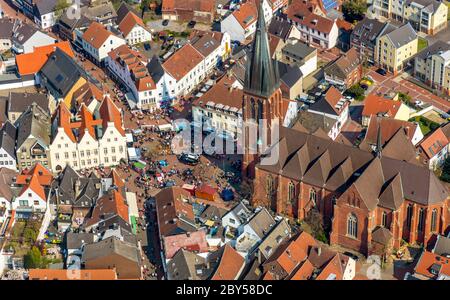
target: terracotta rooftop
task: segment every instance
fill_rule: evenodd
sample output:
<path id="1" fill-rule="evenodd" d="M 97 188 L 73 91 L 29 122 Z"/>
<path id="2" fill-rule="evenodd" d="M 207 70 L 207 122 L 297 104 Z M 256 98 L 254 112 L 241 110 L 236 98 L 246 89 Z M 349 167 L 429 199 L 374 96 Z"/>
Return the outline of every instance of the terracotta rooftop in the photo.
<path id="1" fill-rule="evenodd" d="M 29 75 L 38 73 L 45 64 L 50 56 L 55 50 L 57 48 L 61 49 L 64 52 L 71 57 L 74 58 L 74 53 L 68 41 L 61 42 L 51 45 L 39 47 L 35 47 L 33 53 L 21 54 L 16 56 L 16 62 L 18 70 L 20 75 Z"/>
<path id="2" fill-rule="evenodd" d="M 242 4 L 239 9 L 235 10 L 232 15 L 233 15 L 241 26 L 245 29 L 249 27 L 257 21 L 258 17 L 258 10 L 256 5 L 255 4 L 254 0 L 250 0 Z"/>
<path id="3" fill-rule="evenodd" d="M 420 148 L 422 149 L 429 159 L 433 157 L 438 154 L 441 150 L 449 144 L 449 137 L 447 137 L 441 127 L 440 127 L 436 129 L 436 130 L 426 137 L 424 139 L 420 144 Z"/>
<path id="4" fill-rule="evenodd" d="M 131 11 L 123 18 L 123 19 L 119 24 L 119 29 L 123 34 L 126 38 L 129 34 L 136 25 L 138 25 L 145 29 L 146 29 L 145 25 L 142 19 L 140 18 Z"/>
<path id="5" fill-rule="evenodd" d="M 221 249 L 223 252 L 219 264 L 214 274 L 210 280 L 237 280 L 242 271 L 245 265 L 245 259 L 233 248 L 227 244 Z"/>
<path id="6" fill-rule="evenodd" d="M 164 248 L 165 252 L 165 259 L 171 259 L 179 249 L 182 249 L 198 253 L 203 253 L 208 252 L 208 244 L 206 238 L 206 234 L 204 230 L 201 230 L 193 232 L 163 237 Z"/>
<path id="7" fill-rule="evenodd" d="M 202 54 L 198 51 L 190 44 L 186 44 L 180 49 L 176 52 L 162 64 L 163 68 L 173 77 L 177 80 L 181 80 L 185 76 L 194 68 L 202 62 L 204 58 Z"/>
<path id="8" fill-rule="evenodd" d="M 106 29 L 105 26 L 97 22 L 93 22 L 84 33 L 82 37 L 86 42 L 90 44 L 93 48 L 98 49 L 102 46 L 113 33 Z"/>
<path id="9" fill-rule="evenodd" d="M 388 117 L 395 117 L 402 103 L 401 101 L 396 101 L 389 99 L 384 98 L 375 94 L 370 94 L 366 97 L 362 115 L 369 117 L 372 115 L 383 114 L 387 114 Z"/>
<path id="10" fill-rule="evenodd" d="M 429 278 L 436 278 L 440 275 L 450 276 L 450 258 L 438 255 L 428 251 L 424 251 L 421 256 L 415 268 L 416 273 Z"/>

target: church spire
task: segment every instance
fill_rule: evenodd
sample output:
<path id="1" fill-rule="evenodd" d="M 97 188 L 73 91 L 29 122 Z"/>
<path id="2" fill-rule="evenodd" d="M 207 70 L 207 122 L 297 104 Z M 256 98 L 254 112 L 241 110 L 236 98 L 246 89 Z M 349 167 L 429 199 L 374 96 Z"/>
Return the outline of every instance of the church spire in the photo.
<path id="1" fill-rule="evenodd" d="M 263 8 L 263 0 L 255 0 L 260 3 L 257 4 L 258 10 L 258 18 L 254 41 L 253 41 L 251 57 L 246 71 L 245 85 L 244 90 L 254 95 L 266 98 L 270 97 L 279 86 L 278 71 L 278 67 L 275 61 L 271 58 L 267 32 Z"/>

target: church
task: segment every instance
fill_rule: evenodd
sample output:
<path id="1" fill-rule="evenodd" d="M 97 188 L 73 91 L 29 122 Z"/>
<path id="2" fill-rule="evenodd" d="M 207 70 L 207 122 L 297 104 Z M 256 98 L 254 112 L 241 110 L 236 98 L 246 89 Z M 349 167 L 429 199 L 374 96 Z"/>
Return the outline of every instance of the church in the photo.
<path id="1" fill-rule="evenodd" d="M 244 153 L 242 171 L 243 176 L 253 181 L 252 205 L 263 206 L 278 214 L 302 221 L 314 210 L 320 213 L 331 244 L 338 245 L 368 255 L 399 248 L 403 240 L 409 243 L 427 245 L 438 234 L 447 234 L 450 226 L 450 202 L 447 189 L 434 173 L 427 168 L 383 151 L 379 147 L 373 153 L 346 144 L 333 141 L 324 133 L 310 134 L 296 126 L 289 128 L 278 126 L 283 118 L 283 103 L 276 63 L 270 56 L 266 24 L 260 12 L 252 51 L 247 68 L 243 96 L 243 114 L 244 132 L 249 130 L 247 125 L 260 125 L 264 119 L 267 129 L 263 133 L 259 132 L 256 145 L 250 134 L 245 133 L 243 144 Z M 263 161 L 269 153 L 275 153 L 279 156 L 275 163 L 268 164 Z M 390 146 L 390 152 L 402 153 L 401 143 Z M 271 130 L 279 130 L 278 134 L 272 135 Z M 260 140 L 266 140 L 261 145 Z"/>

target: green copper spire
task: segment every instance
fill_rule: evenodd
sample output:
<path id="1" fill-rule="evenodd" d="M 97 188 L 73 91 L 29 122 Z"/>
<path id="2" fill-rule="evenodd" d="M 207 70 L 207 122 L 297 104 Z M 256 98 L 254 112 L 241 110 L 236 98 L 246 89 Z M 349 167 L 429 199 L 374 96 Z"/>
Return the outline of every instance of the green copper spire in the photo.
<path id="1" fill-rule="evenodd" d="M 263 8 L 263 0 L 256 0 L 260 1 L 258 7 L 258 15 L 257 26 L 253 43 L 252 51 L 248 66 L 247 66 L 244 90 L 254 95 L 266 98 L 271 96 L 275 90 L 279 87 L 278 68 L 276 61 L 272 60 L 270 53 L 268 38 Z"/>

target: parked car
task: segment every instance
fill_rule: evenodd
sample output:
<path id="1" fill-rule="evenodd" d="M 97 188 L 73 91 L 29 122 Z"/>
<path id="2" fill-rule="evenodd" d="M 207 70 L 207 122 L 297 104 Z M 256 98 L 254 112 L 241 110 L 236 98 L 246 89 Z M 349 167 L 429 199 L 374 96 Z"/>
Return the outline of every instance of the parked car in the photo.
<path id="1" fill-rule="evenodd" d="M 169 20 L 165 19 L 166 20 L 163 20 L 162 24 L 163 26 L 167 26 L 169 24 Z"/>
<path id="2" fill-rule="evenodd" d="M 187 28 L 191 28 L 191 29 L 195 27 L 196 23 L 196 21 L 193 21 L 193 20 L 189 22 L 187 26 L 189 27 Z"/>
<path id="3" fill-rule="evenodd" d="M 383 76 L 386 76 L 387 73 L 384 69 L 380 68 L 376 70 L 376 74 L 377 73 Z"/>
<path id="4" fill-rule="evenodd" d="M 415 103 L 416 106 L 420 107 L 424 105 L 424 102 L 420 100 L 416 100 Z"/>
<path id="5" fill-rule="evenodd" d="M 150 51 L 151 50 L 151 46 L 150 43 L 144 43 L 144 48 L 146 51 Z"/>
<path id="6" fill-rule="evenodd" d="M 361 88 L 364 88 L 362 89 L 366 90 L 370 87 L 368 85 L 363 83 L 364 84 L 360 84 Z"/>

